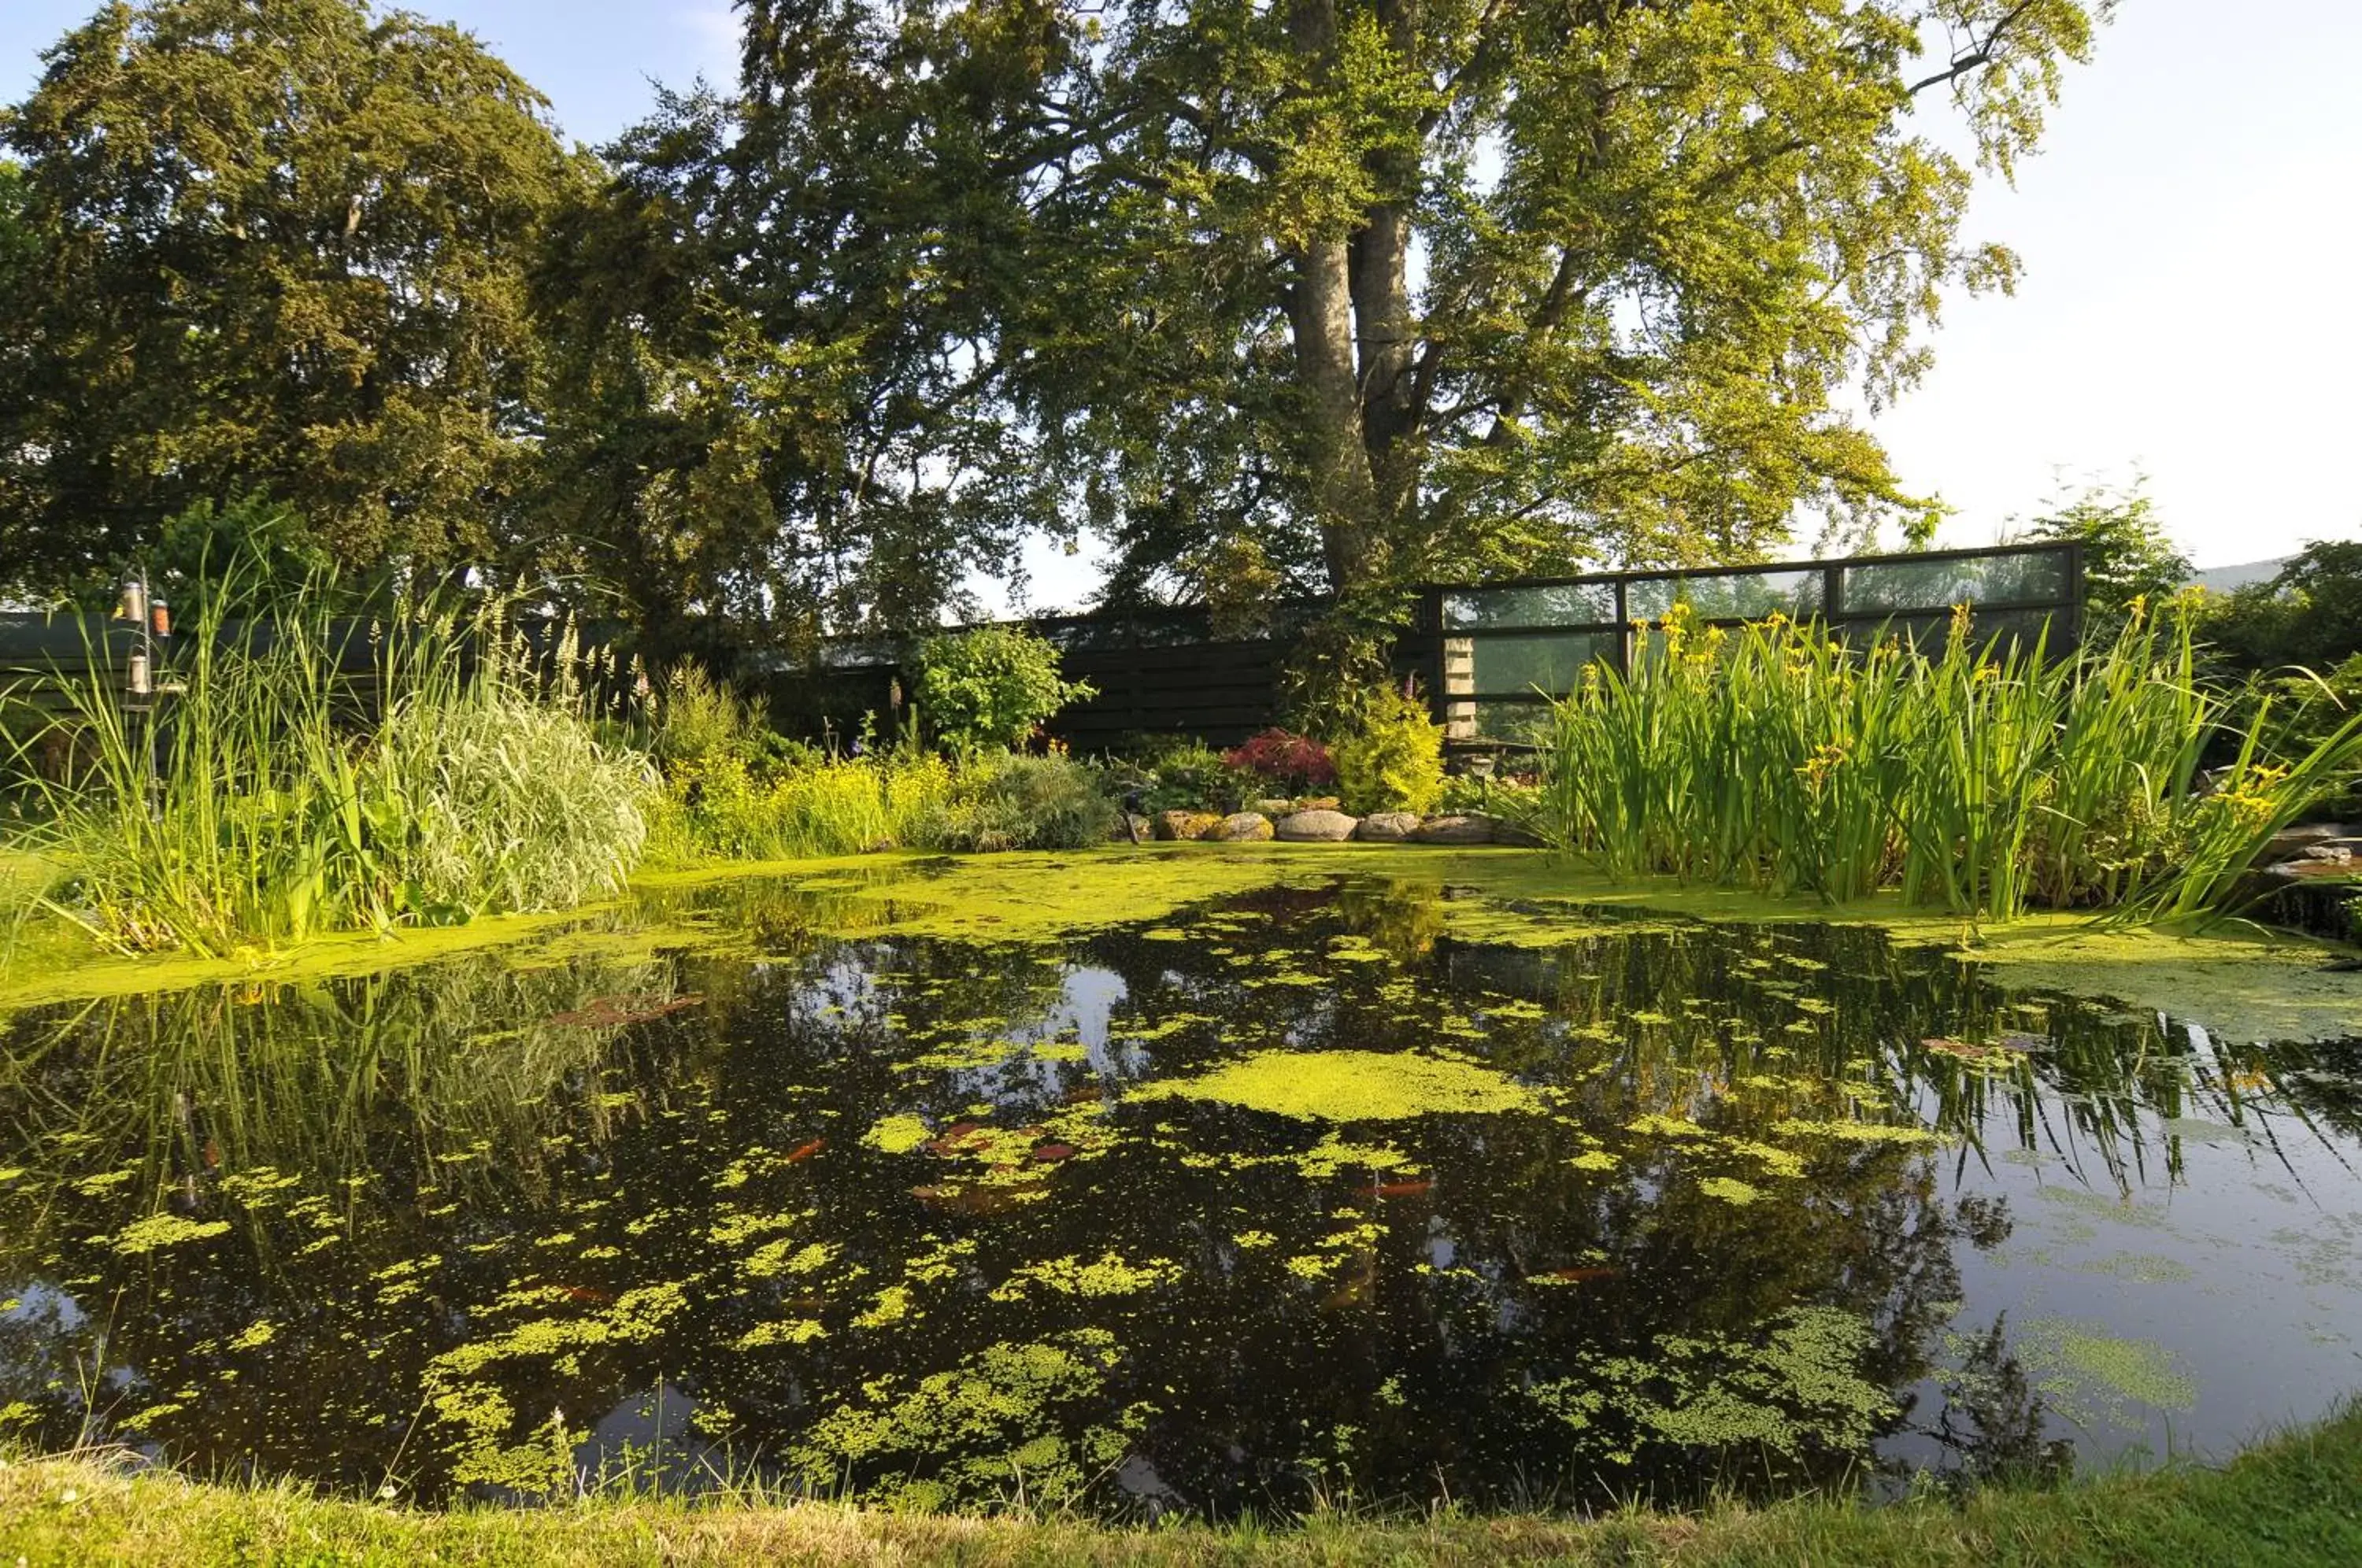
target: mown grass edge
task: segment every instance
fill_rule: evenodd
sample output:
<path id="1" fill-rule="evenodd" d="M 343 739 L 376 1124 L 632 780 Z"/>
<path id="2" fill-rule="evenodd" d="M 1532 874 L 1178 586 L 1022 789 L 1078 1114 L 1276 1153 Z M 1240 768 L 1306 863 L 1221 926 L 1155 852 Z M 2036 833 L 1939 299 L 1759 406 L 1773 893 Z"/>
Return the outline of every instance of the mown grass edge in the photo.
<path id="1" fill-rule="evenodd" d="M 525 1565 L 589 1563 L 1118 1564 L 1171 1568 L 1255 1563 L 1325 1568 L 1480 1563 L 1658 1564 L 1720 1568 L 1805 1564 L 1919 1565 L 2347 1564 L 2362 1561 L 2362 1408 L 2351 1407 L 2322 1424 L 2265 1441 L 2218 1468 L 2189 1464 L 2080 1481 L 2057 1489 L 1988 1489 L 1959 1504 L 1932 1496 L 1876 1508 L 1823 1496 L 1759 1509 L 1728 1505 L 1689 1516 L 1635 1509 L 1588 1521 L 1532 1515 L 1368 1517 L 1331 1510 L 1297 1522 L 1120 1529 L 1068 1518 L 904 1516 L 833 1504 L 598 1500 L 531 1510 L 470 1507 L 441 1512 L 319 1497 L 293 1485 L 213 1485 L 81 1456 L 39 1459 L 0 1465 L 0 1563 L 477 1564 Z"/>

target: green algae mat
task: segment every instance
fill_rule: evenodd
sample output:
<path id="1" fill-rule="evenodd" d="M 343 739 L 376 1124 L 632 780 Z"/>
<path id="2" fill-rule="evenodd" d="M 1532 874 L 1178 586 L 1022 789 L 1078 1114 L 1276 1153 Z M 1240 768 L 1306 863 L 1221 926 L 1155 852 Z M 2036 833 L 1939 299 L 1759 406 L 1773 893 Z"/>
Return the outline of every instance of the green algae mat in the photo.
<path id="1" fill-rule="evenodd" d="M 216 965 L 17 965 L 0 999 L 0 1439 L 38 1450 L 96 1437 L 209 1472 L 264 1473 L 409 1501 L 540 1496 L 617 1475 L 692 1490 L 717 1475 L 915 1510 L 1052 1507 L 1122 1519 L 1289 1508 L 1326 1495 L 1493 1506 L 1782 1496 L 1865 1477 L 1890 1488 L 2114 1465 L 2321 1416 L 2362 1376 L 2362 980 L 2309 945 L 2034 923 L 1979 933 L 1878 907 L 1831 911 L 1682 889 L 1586 888 L 1538 855 L 1264 848 L 945 860 L 896 856 L 649 881 L 616 908 Z"/>

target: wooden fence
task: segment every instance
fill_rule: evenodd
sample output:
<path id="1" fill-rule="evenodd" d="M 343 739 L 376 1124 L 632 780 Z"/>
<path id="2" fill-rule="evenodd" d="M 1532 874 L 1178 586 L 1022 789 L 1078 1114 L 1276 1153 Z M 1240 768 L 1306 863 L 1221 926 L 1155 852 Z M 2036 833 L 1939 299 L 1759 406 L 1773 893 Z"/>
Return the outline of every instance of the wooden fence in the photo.
<path id="1" fill-rule="evenodd" d="M 1646 625 L 1682 603 L 1704 624 L 1732 624 L 1776 613 L 1823 622 L 1840 636 L 1898 629 L 1914 635 L 1948 624 L 1953 604 L 1970 603 L 1985 634 L 2022 637 L 2047 624 L 2054 648 L 2070 648 L 2079 631 L 2083 577 L 2080 547 L 2070 543 L 1816 560 L 1689 571 L 1644 570 L 1425 588 L 1392 653 L 1396 674 L 1416 679 L 1455 745 L 1518 745 L 1529 737 L 1546 694 L 1570 690 L 1584 664 L 1602 658 L 1627 669 L 1650 643 Z M 1084 754 L 1117 749 L 1139 738 L 1188 736 L 1228 745 L 1282 720 L 1285 672 L 1301 630 L 1326 608 L 1319 601 L 1270 605 L 1266 635 L 1225 635 L 1201 608 L 1036 619 L 1023 624 L 1060 647 L 1065 674 L 1097 690 L 1052 721 L 1051 732 Z M 912 639 L 872 637 L 830 639 L 808 663 L 741 648 L 727 672 L 742 688 L 766 695 L 775 725 L 800 738 L 849 740 L 867 723 L 890 732 L 909 685 Z M 121 669 L 136 633 L 127 624 L 94 617 L 0 615 L 0 695 L 54 707 L 63 682 Z M 576 628 L 592 669 L 620 701 L 624 628 L 606 623 Z M 350 634 L 340 640 L 346 676 L 363 684 L 371 668 L 371 639 Z M 544 645 L 555 640 L 553 627 L 526 628 Z"/>

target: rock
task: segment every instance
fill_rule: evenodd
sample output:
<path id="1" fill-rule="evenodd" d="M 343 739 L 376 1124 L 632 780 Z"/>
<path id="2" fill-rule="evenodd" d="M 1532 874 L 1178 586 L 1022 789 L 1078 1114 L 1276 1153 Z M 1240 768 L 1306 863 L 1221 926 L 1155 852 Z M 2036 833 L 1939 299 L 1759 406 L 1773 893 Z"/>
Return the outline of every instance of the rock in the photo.
<path id="1" fill-rule="evenodd" d="M 1474 819 L 1489 824 L 1491 835 L 1489 842 L 1498 845 L 1532 848 L 1546 847 L 1547 841 L 1531 828 L 1506 818 L 1489 815 L 1479 815 Z"/>
<path id="2" fill-rule="evenodd" d="M 1252 810 L 1269 818 L 1275 819 L 1290 814 L 1296 808 L 1291 801 L 1282 798 L 1259 799 L 1252 803 Z"/>
<path id="3" fill-rule="evenodd" d="M 2301 862 L 2316 862 L 2341 867 L 2350 865 L 2354 858 L 2353 848 L 2343 843 L 2314 843 L 2303 846 L 2290 859 Z"/>
<path id="4" fill-rule="evenodd" d="M 1415 842 L 1432 845 L 1485 845 L 1494 842 L 1494 819 L 1479 815 L 1447 815 L 1427 819 L 1413 834 Z"/>
<path id="5" fill-rule="evenodd" d="M 1221 842 L 1260 842 L 1273 839 L 1275 831 L 1272 822 L 1259 812 L 1241 812 L 1225 817 L 1211 830 L 1202 836 Z"/>
<path id="6" fill-rule="evenodd" d="M 1341 801 L 1336 797 L 1324 797 L 1307 798 L 1299 803 L 1297 809 L 1308 811 L 1322 810 L 1334 812 L 1340 810 Z"/>
<path id="7" fill-rule="evenodd" d="M 1154 820 L 1154 837 L 1162 841 L 1198 840 L 1205 837 L 1224 820 L 1215 813 L 1175 809 L 1157 813 Z"/>
<path id="8" fill-rule="evenodd" d="M 2356 835 L 2358 830 L 2341 823 L 2318 823 L 2294 825 L 2282 830 L 2268 841 L 2257 855 L 2257 861 L 2268 863 L 2297 857 L 2306 848 L 2347 839 Z"/>
<path id="9" fill-rule="evenodd" d="M 2284 861 L 2263 867 L 2258 875 L 2271 882 L 2281 883 L 2327 878 L 2345 878 L 2353 874 L 2350 852 L 2344 859 L 2302 857 Z"/>
<path id="10" fill-rule="evenodd" d="M 1148 841 L 1153 836 L 1153 824 L 1147 816 L 1136 814 L 1125 814 L 1120 816 L 1110 829 L 1109 837 L 1111 842 L 1123 843 L 1137 843 Z"/>
<path id="11" fill-rule="evenodd" d="M 1307 809 L 1281 818 L 1275 825 L 1275 834 L 1280 840 L 1291 842 L 1341 842 L 1352 836 L 1357 825 L 1357 820 L 1338 811 L 1327 809 Z"/>
<path id="12" fill-rule="evenodd" d="M 1356 839 L 1371 842 L 1402 842 L 1410 838 L 1419 827 L 1422 820 L 1418 813 L 1407 812 L 1381 812 L 1362 818 L 1353 834 Z"/>

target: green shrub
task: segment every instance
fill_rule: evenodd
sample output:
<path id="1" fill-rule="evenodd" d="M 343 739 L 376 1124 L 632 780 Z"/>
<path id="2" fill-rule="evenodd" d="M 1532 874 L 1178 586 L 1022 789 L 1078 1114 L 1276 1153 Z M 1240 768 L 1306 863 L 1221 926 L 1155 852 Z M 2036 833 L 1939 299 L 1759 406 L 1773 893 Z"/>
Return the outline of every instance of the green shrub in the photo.
<path id="1" fill-rule="evenodd" d="M 1195 740 L 1167 742 L 1139 759 L 1138 767 L 1146 785 L 1142 805 L 1152 813 L 1167 810 L 1212 811 L 1227 813 L 1240 809 L 1249 790 L 1257 788 L 1247 777 L 1227 764 L 1224 755 Z"/>
<path id="2" fill-rule="evenodd" d="M 657 852 L 660 858 L 676 861 L 712 856 L 745 859 L 789 859 L 852 854 L 899 845 L 924 845 L 953 791 L 954 771 L 940 756 L 896 752 L 879 757 L 824 758 L 815 755 L 759 770 L 740 756 L 724 753 L 668 767 Z"/>
<path id="3" fill-rule="evenodd" d="M 721 758 L 735 758 L 758 772 L 814 763 L 822 756 L 816 747 L 778 735 L 770 726 L 766 699 L 744 696 L 695 663 L 682 663 L 663 681 L 653 738 L 653 752 L 668 769 L 701 767 Z"/>
<path id="4" fill-rule="evenodd" d="M 922 721 L 945 746 L 957 751 L 1021 745 L 1042 723 L 1069 702 L 1097 695 L 1087 684 L 1065 681 L 1060 675 L 1058 649 L 1022 628 L 981 627 L 929 639 L 921 646 L 916 666 L 915 691 Z"/>
<path id="5" fill-rule="evenodd" d="M 1442 727 L 1433 723 L 1423 701 L 1390 687 L 1367 692 L 1355 706 L 1351 732 L 1331 745 L 1343 810 L 1359 815 L 1385 811 L 1429 812 L 1443 790 Z"/>
<path id="6" fill-rule="evenodd" d="M 960 851 L 1079 848 L 1106 842 L 1118 816 L 1095 769 L 1059 753 L 1043 756 L 1001 753 L 975 756 L 960 768 L 955 787 L 933 818 L 925 836 L 928 846 Z"/>

